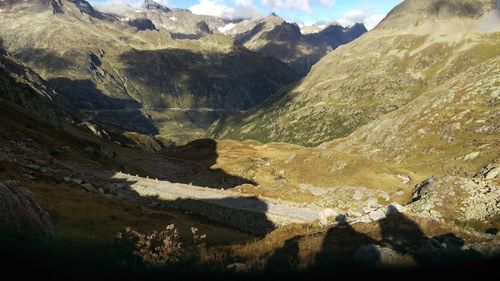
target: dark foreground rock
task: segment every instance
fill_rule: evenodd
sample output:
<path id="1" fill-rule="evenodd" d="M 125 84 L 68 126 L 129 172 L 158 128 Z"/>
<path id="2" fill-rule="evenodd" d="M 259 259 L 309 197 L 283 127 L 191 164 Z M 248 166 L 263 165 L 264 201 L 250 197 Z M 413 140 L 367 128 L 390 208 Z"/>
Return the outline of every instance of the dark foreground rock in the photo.
<path id="1" fill-rule="evenodd" d="M 35 201 L 31 193 L 27 190 L 17 185 L 15 182 L 8 181 L 6 182 L 0 182 L 0 228 L 5 231 L 11 232 L 24 235 L 33 235 L 56 236 L 56 230 L 50 218 L 49 214 L 40 207 Z"/>

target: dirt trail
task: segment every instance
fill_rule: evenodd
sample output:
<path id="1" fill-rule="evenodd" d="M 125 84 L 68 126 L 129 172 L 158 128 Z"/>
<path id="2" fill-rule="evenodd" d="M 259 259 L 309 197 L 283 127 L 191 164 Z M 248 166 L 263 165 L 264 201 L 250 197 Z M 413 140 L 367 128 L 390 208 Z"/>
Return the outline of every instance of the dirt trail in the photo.
<path id="1" fill-rule="evenodd" d="M 177 200 L 189 200 L 193 203 L 207 204 L 220 207 L 227 210 L 243 211 L 260 214 L 276 225 L 281 225 L 296 222 L 300 223 L 307 222 L 311 222 L 320 218 L 325 209 L 313 206 L 301 206 L 291 203 L 262 197 L 258 198 L 231 191 L 206 188 L 195 186 L 139 177 L 117 172 L 111 179 L 121 182 L 127 182 L 130 190 L 142 197 L 154 198 L 159 201 L 171 202 Z"/>

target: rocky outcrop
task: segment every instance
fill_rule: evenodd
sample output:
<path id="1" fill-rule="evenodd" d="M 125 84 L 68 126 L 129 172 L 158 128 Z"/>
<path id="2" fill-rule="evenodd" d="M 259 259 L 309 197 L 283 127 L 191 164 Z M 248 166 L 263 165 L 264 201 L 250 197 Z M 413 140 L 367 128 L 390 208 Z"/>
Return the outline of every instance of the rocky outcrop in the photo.
<path id="1" fill-rule="evenodd" d="M 302 34 L 299 26 L 295 23 L 290 23 L 285 21 L 273 13 L 269 16 L 265 18 L 252 21 L 242 21 L 224 33 L 234 36 L 238 42 L 244 45 L 248 48 L 264 55 L 277 58 L 291 66 L 294 70 L 303 75 L 307 74 L 312 66 L 324 56 L 341 45 L 347 44 L 360 36 L 367 31 L 363 24 L 357 24 L 352 27 L 345 28 L 339 25 L 332 25 L 319 32 L 310 34 Z"/>
<path id="2" fill-rule="evenodd" d="M 49 214 L 42 209 L 35 201 L 32 194 L 27 190 L 19 186 L 14 182 L 0 182 L 0 228 L 6 231 L 24 235 L 49 236 L 56 236 L 56 230 L 50 218 Z"/>
<path id="3" fill-rule="evenodd" d="M 458 177 L 441 177 L 437 178 L 433 177 L 425 181 L 416 187 L 413 194 L 413 202 L 407 206 L 409 210 L 417 214 L 437 220 L 450 223 L 468 224 L 483 223 L 487 225 L 500 215 L 500 188 L 494 180 L 470 179 Z"/>
<path id="4" fill-rule="evenodd" d="M 144 0 L 142 7 L 143 9 L 152 10 L 158 11 L 166 13 L 171 11 L 170 9 L 158 3 L 151 0 Z"/>
<path id="5" fill-rule="evenodd" d="M 151 20 L 144 18 L 136 18 L 138 19 L 133 19 L 128 21 L 128 24 L 133 27 L 138 31 L 151 30 L 157 30 L 156 26 L 155 26 Z"/>

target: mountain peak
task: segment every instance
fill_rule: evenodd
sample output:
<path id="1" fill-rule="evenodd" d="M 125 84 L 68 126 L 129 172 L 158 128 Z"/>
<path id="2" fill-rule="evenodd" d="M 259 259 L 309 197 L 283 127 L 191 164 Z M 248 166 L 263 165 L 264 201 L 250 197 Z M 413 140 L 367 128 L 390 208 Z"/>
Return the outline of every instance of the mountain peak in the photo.
<path id="1" fill-rule="evenodd" d="M 143 9 L 160 11 L 163 12 L 170 12 L 171 10 L 165 6 L 162 5 L 154 1 L 150 0 L 144 0 L 142 7 Z"/>

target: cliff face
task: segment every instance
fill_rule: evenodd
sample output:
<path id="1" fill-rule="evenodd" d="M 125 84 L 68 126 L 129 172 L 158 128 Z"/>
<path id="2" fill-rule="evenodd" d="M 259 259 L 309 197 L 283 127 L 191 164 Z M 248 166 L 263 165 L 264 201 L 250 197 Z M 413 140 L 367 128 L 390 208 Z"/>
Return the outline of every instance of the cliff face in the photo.
<path id="1" fill-rule="evenodd" d="M 286 22 L 274 14 L 265 18 L 251 21 L 244 21 L 225 31 L 225 33 L 234 36 L 238 42 L 250 49 L 267 56 L 275 57 L 286 63 L 302 75 L 306 75 L 314 64 L 326 55 L 340 46 L 348 43 L 359 37 L 367 31 L 363 24 L 359 24 L 345 28 L 338 25 L 332 25 L 316 33 L 306 34 L 302 34 L 298 25 Z"/>

